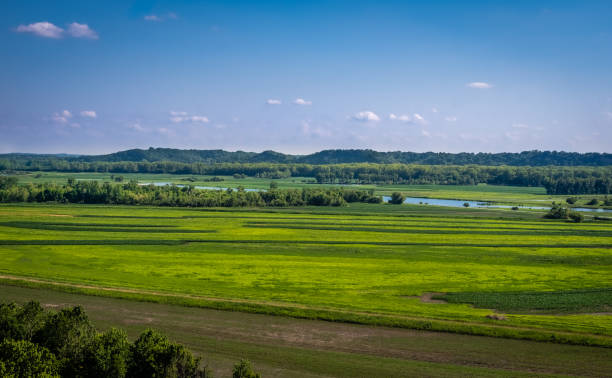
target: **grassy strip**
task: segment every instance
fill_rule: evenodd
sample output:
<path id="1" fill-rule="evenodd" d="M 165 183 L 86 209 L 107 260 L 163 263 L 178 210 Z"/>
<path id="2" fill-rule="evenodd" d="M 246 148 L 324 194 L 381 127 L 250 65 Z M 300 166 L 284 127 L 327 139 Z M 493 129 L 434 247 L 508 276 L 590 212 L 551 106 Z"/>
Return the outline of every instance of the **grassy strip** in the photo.
<path id="1" fill-rule="evenodd" d="M 482 243 L 452 243 L 408 242 L 379 242 L 357 241 L 328 241 L 306 240 L 236 240 L 214 239 L 142 239 L 138 240 L 128 239 L 111 240 L 107 239 L 101 240 L 64 240 L 41 239 L 37 240 L 0 240 L 0 246 L 25 245 L 178 245 L 191 243 L 248 244 L 272 244 L 289 245 L 293 244 L 304 245 L 364 245 L 387 246 L 420 246 L 443 247 L 483 247 L 500 248 L 507 247 L 530 248 L 587 248 L 612 249 L 612 245 L 608 244 L 508 244 Z M 207 231 L 200 231 L 203 233 Z"/>
<path id="2" fill-rule="evenodd" d="M 84 226 L 77 223 L 70 225 L 57 224 L 40 222 L 25 222 L 4 222 L 0 223 L 0 226 L 17 228 L 43 230 L 62 231 L 75 231 L 98 232 L 126 232 L 135 233 L 139 232 L 148 233 L 212 233 L 217 231 L 215 230 L 195 230 L 172 228 L 135 228 L 132 226 L 128 226 L 124 228 L 119 228 L 115 225 L 108 227 L 98 227 Z"/>
<path id="3" fill-rule="evenodd" d="M 567 313 L 577 313 L 604 312 L 612 310 L 612 288 L 602 288 L 600 289 L 574 290 L 547 292 L 530 292 L 482 293 L 451 293 L 435 296 L 436 298 L 445 300 L 451 303 L 468 303 L 478 308 L 488 308 L 506 312 Z"/>
<path id="4" fill-rule="evenodd" d="M 473 226 L 462 224 L 461 225 L 455 224 L 448 225 L 449 221 L 444 222 L 437 219 L 429 222 L 425 224 L 406 221 L 391 223 L 372 222 L 372 221 L 361 219 L 359 221 L 367 223 L 351 223 L 325 222 L 329 219 L 324 218 L 316 222 L 304 222 L 302 217 L 298 218 L 293 218 L 294 222 L 280 221 L 276 221 L 280 218 L 251 218 L 243 224 L 249 225 L 254 224 L 258 225 L 301 226 L 325 226 L 348 227 L 388 227 L 399 228 L 397 227 L 424 229 L 458 229 L 473 229 L 521 231 L 554 231 L 565 232 L 586 231 L 599 234 L 604 233 L 612 236 L 612 231 L 604 230 L 597 230 L 577 228 L 552 228 L 547 224 L 543 222 L 540 223 L 541 227 L 535 228 L 527 227 L 523 227 L 523 223 L 531 225 L 531 223 L 514 222 L 500 223 L 479 222 L 478 225 Z M 343 222 L 348 220 L 341 219 Z M 457 222 L 461 224 L 466 222 Z M 570 225 L 575 227 L 575 224 Z"/>
<path id="5" fill-rule="evenodd" d="M 512 231 L 496 230 L 492 231 L 483 229 L 470 230 L 462 229 L 443 230 L 411 228 L 387 228 L 373 227 L 351 226 L 330 226 L 308 225 L 286 224 L 271 224 L 256 222 L 249 222 L 243 227 L 256 228 L 287 229 L 321 230 L 328 231 L 368 232 L 389 233 L 406 233 L 429 234 L 464 234 L 487 235 L 524 235 L 535 236 L 544 235 L 553 236 L 557 235 L 570 236 L 612 236 L 612 232 L 608 231 L 592 230 L 575 230 L 553 231 L 546 230 L 532 231 L 516 230 Z M 436 224 L 428 227 L 431 228 L 437 228 Z"/>
<path id="6" fill-rule="evenodd" d="M 242 302 L 237 302 L 180 296 L 171 294 L 165 295 L 127 292 L 110 289 L 100 289 L 72 286 L 68 284 L 59 284 L 7 279 L 0 279 L 0 283 L 7 285 L 35 288 L 44 288 L 71 293 L 157 303 L 231 311 L 262 314 L 316 320 L 391 327 L 430 331 L 526 340 L 574 345 L 593 346 L 612 348 L 612 338 L 581 334 L 552 332 L 535 329 L 518 328 L 481 324 L 475 324 L 429 319 L 418 319 L 375 314 L 364 314 L 330 310 L 301 308 Z"/>

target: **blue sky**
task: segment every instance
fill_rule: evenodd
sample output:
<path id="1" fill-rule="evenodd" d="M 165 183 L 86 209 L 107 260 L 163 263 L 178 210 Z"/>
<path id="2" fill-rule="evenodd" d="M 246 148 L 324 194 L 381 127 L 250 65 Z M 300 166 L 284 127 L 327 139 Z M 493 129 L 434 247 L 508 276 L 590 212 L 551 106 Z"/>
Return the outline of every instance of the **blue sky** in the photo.
<path id="1" fill-rule="evenodd" d="M 306 153 L 328 148 L 369 148 L 380 150 L 471 152 L 523 151 L 532 149 L 612 152 L 612 2 L 608 1 L 140 1 L 5 1 L 0 2 L 0 152 L 102 153 L 131 148 L 164 147 L 260 151 L 270 149 L 290 153 Z"/>

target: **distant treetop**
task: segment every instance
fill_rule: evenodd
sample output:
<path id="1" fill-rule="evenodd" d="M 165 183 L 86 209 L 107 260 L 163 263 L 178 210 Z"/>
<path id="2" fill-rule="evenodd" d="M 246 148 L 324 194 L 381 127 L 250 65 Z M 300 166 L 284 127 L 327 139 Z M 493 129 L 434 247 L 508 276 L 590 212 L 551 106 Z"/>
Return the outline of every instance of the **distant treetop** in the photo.
<path id="1" fill-rule="evenodd" d="M 48 158 L 70 161 L 97 162 L 118 162 L 122 161 L 137 162 L 152 162 L 169 161 L 187 163 L 290 163 L 313 164 L 374 163 L 384 164 L 391 163 L 434 165 L 479 165 L 496 166 L 500 165 L 523 166 L 612 166 L 612 153 L 585 153 L 554 151 L 526 151 L 518 153 L 458 153 L 426 152 L 422 153 L 397 151 L 389 152 L 380 152 L 368 149 L 326 150 L 307 155 L 295 155 L 285 154 L 273 151 L 264 151 L 260 153 L 239 151 L 232 152 L 221 150 L 188 150 L 152 147 L 148 149 L 134 149 L 103 155 L 72 155 L 60 154 L 56 155 L 18 154 L 8 154 L 0 155 L 0 159 L 27 159 Z"/>

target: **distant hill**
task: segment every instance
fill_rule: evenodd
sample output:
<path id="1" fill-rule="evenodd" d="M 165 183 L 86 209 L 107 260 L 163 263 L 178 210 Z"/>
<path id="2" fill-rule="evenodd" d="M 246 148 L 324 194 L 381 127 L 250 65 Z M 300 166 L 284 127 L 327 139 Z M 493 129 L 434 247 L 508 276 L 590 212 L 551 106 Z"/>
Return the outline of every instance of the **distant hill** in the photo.
<path id="1" fill-rule="evenodd" d="M 233 152 L 221 150 L 188 150 L 164 148 L 150 148 L 148 149 L 134 149 L 103 155 L 70 155 L 64 154 L 54 155 L 46 154 L 42 155 L 17 153 L 0 155 L 0 159 L 28 160 L 49 159 L 59 159 L 69 161 L 98 162 L 119 162 L 123 161 L 138 162 L 150 162 L 169 161 L 187 163 L 298 163 L 319 165 L 324 164 L 359 163 L 392 163 L 438 165 L 481 165 L 496 166 L 500 165 L 519 166 L 612 166 L 612 153 L 583 153 L 556 151 L 526 151 L 518 153 L 445 153 L 427 152 L 423 153 L 407 152 L 380 152 L 366 149 L 326 150 L 307 155 L 292 155 L 271 151 L 265 151 L 260 153 L 239 151 Z"/>

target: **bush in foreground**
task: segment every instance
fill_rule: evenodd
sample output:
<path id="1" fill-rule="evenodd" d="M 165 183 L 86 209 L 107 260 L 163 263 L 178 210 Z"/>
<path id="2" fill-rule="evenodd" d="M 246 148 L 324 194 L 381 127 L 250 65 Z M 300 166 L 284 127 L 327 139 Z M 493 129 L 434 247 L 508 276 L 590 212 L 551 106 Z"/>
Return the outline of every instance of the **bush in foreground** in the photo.
<path id="1" fill-rule="evenodd" d="M 63 309 L 58 312 L 45 311 L 38 302 L 32 301 L 22 306 L 12 303 L 0 305 L 0 377 L 135 377 L 209 378 L 213 376 L 207 366 L 202 367 L 200 358 L 194 357 L 192 353 L 182 345 L 170 341 L 165 335 L 150 329 L 144 331 L 134 343 L 130 343 L 125 332 L 117 329 L 111 329 L 103 333 L 97 332 L 80 306 Z M 242 361 L 234 367 L 234 374 L 239 373 L 238 377 L 251 378 L 258 378 L 259 374 L 255 373 L 248 362 Z"/>

